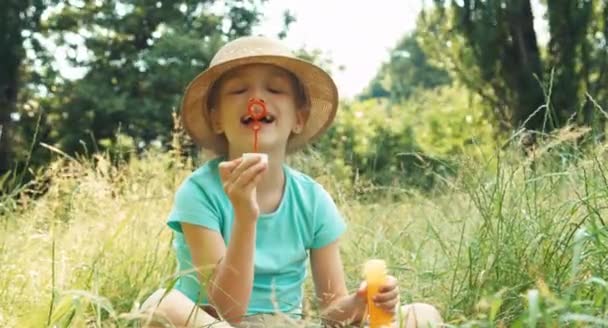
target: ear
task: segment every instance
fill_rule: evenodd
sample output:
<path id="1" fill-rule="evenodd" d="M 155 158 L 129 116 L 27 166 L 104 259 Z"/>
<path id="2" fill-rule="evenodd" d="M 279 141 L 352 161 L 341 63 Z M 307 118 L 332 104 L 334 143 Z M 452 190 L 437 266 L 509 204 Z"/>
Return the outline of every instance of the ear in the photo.
<path id="1" fill-rule="evenodd" d="M 310 111 L 306 108 L 303 108 L 296 111 L 296 120 L 294 125 L 292 129 L 293 134 L 298 134 L 302 132 L 307 121 L 309 116 Z"/>
<path id="2" fill-rule="evenodd" d="M 209 113 L 210 113 L 211 126 L 214 133 L 218 134 L 222 134 L 224 131 L 222 125 L 221 115 L 220 114 L 218 110 L 214 109 L 210 109 Z"/>

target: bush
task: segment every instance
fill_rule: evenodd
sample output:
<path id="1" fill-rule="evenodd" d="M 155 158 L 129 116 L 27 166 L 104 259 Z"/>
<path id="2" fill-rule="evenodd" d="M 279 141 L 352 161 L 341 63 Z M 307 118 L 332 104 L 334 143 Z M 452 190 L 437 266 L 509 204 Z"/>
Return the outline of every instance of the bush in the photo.
<path id="1" fill-rule="evenodd" d="M 401 104 L 393 104 L 385 99 L 372 99 L 342 103 L 333 126 L 315 147 L 325 157 L 327 161 L 352 168 L 353 179 L 363 176 L 375 184 L 405 186 L 428 190 L 436 183 L 438 177 L 444 177 L 454 173 L 457 168 L 456 164 L 446 159 L 461 154 L 482 157 L 494 151 L 493 130 L 482 109 L 478 100 L 459 87 L 452 86 L 420 91 L 407 101 Z"/>

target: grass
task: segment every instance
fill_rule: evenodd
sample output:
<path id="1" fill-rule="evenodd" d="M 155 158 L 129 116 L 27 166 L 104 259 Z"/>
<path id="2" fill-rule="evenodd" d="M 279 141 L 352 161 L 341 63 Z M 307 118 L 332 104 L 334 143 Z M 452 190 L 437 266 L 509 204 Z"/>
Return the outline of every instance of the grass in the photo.
<path id="1" fill-rule="evenodd" d="M 331 192 L 349 223 L 349 231 L 343 242 L 343 256 L 350 289 L 357 287 L 364 261 L 370 258 L 382 258 L 388 262 L 390 272 L 400 280 L 402 302 L 422 301 L 436 305 L 450 327 L 515 327 L 608 326 L 608 170 L 606 145 L 585 152 L 557 146 L 538 154 L 534 162 L 513 151 L 502 152 L 484 162 L 461 159 L 458 175 L 446 179 L 430 193 L 419 193 L 404 186 L 373 186 L 360 179 L 353 182 L 337 181 L 330 167 L 316 154 L 297 155 L 290 162 L 316 178 Z M 170 285 L 175 276 L 170 232 L 164 225 L 175 189 L 191 170 L 192 165 L 180 165 L 171 154 L 151 152 L 142 157 L 111 164 L 106 156 L 97 155 L 92 159 L 60 157 L 39 174 L 37 181 L 17 195 L 3 198 L 0 211 L 0 327 L 136 327 L 139 315 L 138 308 L 145 297 L 158 288 Z M 310 278 L 306 286 L 310 318 L 314 317 Z M 34 192 L 42 188 L 48 189 L 41 197 Z"/>

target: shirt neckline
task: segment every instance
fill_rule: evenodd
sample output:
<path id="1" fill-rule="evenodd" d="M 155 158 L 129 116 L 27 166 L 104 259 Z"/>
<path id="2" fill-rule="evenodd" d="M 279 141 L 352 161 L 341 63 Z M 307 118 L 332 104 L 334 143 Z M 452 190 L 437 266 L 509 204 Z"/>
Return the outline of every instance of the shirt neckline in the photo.
<path id="1" fill-rule="evenodd" d="M 262 213 L 260 214 L 259 219 L 268 220 L 266 219 L 271 219 L 275 216 L 282 211 L 285 205 L 288 192 L 289 192 L 291 183 L 289 175 L 287 171 L 287 168 L 285 164 L 282 164 L 281 166 L 284 176 L 284 184 L 283 188 L 280 203 L 279 201 L 279 205 L 273 212 L 267 213 Z"/>

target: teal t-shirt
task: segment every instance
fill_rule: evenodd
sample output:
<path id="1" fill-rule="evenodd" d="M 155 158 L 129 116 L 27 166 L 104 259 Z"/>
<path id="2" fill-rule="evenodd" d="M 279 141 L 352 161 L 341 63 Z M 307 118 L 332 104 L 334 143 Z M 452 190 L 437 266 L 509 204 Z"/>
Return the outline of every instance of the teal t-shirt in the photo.
<path id="1" fill-rule="evenodd" d="M 254 255 L 254 274 L 253 289 L 247 314 L 270 313 L 278 312 L 296 314 L 300 313 L 302 301 L 302 285 L 306 276 L 308 255 L 308 250 L 323 247 L 334 241 L 345 231 L 346 225 L 330 195 L 322 186 L 311 178 L 286 165 L 282 165 L 285 176 L 284 192 L 280 204 L 275 212 L 261 215 L 257 223 L 256 247 Z M 176 193 L 173 207 L 168 220 L 168 225 L 174 232 L 173 246 L 176 253 L 180 277 L 176 283 L 175 288 L 183 293 L 196 303 L 201 304 L 208 304 L 206 295 L 201 290 L 197 276 L 193 269 L 191 255 L 182 232 L 181 222 L 199 225 L 220 233 L 227 246 L 230 241 L 231 232 L 234 219 L 232 206 L 223 189 L 218 170 L 218 166 L 222 159 L 217 158 L 208 162 L 196 170 L 181 184 Z"/>

